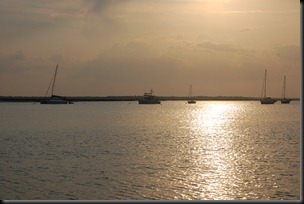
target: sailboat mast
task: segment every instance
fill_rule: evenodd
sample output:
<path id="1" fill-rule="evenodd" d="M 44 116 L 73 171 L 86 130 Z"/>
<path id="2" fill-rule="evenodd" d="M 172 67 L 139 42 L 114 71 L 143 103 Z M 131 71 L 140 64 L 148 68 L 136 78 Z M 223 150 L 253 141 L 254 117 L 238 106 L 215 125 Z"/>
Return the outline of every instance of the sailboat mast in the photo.
<path id="1" fill-rule="evenodd" d="M 283 96 L 285 100 L 286 85 L 286 76 L 284 74 L 284 78 L 283 91 Z"/>
<path id="2" fill-rule="evenodd" d="M 54 87 L 57 73 L 58 65 L 58 63 L 55 70 L 55 72 L 52 86 L 51 97 L 53 95 Z"/>
<path id="3" fill-rule="evenodd" d="M 265 69 L 265 80 L 264 78 L 265 82 L 264 80 L 265 85 L 264 90 L 264 98 L 266 98 L 266 79 L 267 73 L 267 69 Z"/>

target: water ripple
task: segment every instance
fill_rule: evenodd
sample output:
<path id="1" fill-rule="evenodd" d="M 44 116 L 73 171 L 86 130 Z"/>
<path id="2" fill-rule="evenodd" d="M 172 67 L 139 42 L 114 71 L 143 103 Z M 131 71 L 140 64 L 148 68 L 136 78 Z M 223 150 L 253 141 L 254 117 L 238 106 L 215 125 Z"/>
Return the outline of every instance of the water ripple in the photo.
<path id="1" fill-rule="evenodd" d="M 4 199 L 60 199 L 134 200 L 298 200 L 300 196 L 300 111 L 299 104 L 264 106 L 254 102 L 199 101 L 196 105 L 190 106 L 182 102 L 165 101 L 161 106 L 140 106 L 136 103 L 117 102 L 113 103 L 77 103 L 67 108 L 63 106 L 52 106 L 46 109 L 36 104 L 0 104 L 1 111 L 0 124 L 5 124 L 0 130 L 1 181 L 0 196 Z"/>

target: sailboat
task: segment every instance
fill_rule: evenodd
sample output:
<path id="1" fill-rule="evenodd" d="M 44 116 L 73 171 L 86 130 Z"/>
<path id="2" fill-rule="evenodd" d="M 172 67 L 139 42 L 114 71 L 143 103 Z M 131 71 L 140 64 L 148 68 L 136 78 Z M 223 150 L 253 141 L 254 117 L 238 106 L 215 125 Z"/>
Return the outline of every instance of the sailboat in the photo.
<path id="1" fill-rule="evenodd" d="M 291 100 L 286 98 L 285 96 L 286 92 L 286 77 L 284 74 L 284 80 L 282 92 L 282 99 L 280 100 L 282 104 L 289 104 Z"/>
<path id="2" fill-rule="evenodd" d="M 54 90 L 55 84 L 57 73 L 58 67 L 58 63 L 57 66 L 56 66 L 54 75 L 48 88 L 45 96 L 46 98 L 44 100 L 40 101 L 40 104 L 72 104 L 72 102 L 67 100 L 66 97 L 64 97 L 56 95 L 53 94 Z M 51 95 L 48 99 L 47 96 L 47 95 L 49 91 L 50 86 L 51 88 L 52 86 L 51 91 Z"/>
<path id="3" fill-rule="evenodd" d="M 194 104 L 197 102 L 195 100 L 191 99 L 192 95 L 192 86 L 190 83 L 190 88 L 187 102 L 189 104 Z"/>
<path id="4" fill-rule="evenodd" d="M 263 82 L 262 95 L 264 95 L 263 98 L 260 99 L 261 104 L 273 104 L 277 101 L 275 99 L 268 97 L 266 97 L 266 83 L 267 69 L 265 69 L 264 81 Z"/>

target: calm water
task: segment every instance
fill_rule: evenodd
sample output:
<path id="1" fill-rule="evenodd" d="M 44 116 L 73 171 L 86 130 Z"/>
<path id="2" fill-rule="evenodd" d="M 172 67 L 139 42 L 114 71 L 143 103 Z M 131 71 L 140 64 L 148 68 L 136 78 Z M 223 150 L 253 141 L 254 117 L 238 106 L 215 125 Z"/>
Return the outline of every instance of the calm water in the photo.
<path id="1" fill-rule="evenodd" d="M 72 105 L 44 105 L 28 103 L 0 103 L 0 154 L 1 158 L 0 173 L 0 199 L 43 199 L 120 200 L 229 200 L 257 199 L 262 200 L 300 200 L 300 103 L 293 101 L 289 104 L 262 105 L 257 101 L 199 101 L 193 105 L 186 104 L 185 101 L 165 101 L 160 105 L 139 105 L 135 102 L 100 102 L 76 103 Z"/>

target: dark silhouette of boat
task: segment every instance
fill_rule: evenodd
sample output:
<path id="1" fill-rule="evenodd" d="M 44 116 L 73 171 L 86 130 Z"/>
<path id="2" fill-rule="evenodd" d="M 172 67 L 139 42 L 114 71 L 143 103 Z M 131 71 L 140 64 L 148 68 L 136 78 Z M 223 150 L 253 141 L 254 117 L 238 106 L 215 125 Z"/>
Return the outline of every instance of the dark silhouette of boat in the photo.
<path id="1" fill-rule="evenodd" d="M 54 75 L 51 81 L 51 83 L 47 90 L 46 94 L 45 99 L 41 100 L 40 103 L 41 104 L 73 104 L 73 102 L 69 101 L 66 97 L 55 95 L 53 94 L 55 85 L 56 77 L 57 76 L 58 64 L 57 64 Z M 50 97 L 47 97 L 50 86 L 51 88 L 51 93 Z"/>
<path id="2" fill-rule="evenodd" d="M 292 99 L 288 99 L 285 97 L 286 93 L 286 77 L 284 74 L 284 79 L 282 93 L 282 99 L 280 100 L 282 104 L 289 104 L 291 100 Z"/>
<path id="3" fill-rule="evenodd" d="M 261 104 L 273 104 L 278 100 L 272 99 L 274 98 L 268 97 L 266 95 L 266 83 L 267 69 L 265 69 L 265 73 L 263 82 L 262 93 L 261 95 L 263 96 L 260 100 Z"/>
<path id="4" fill-rule="evenodd" d="M 154 95 L 153 96 L 153 91 L 151 88 L 150 92 L 144 93 L 144 96 L 138 99 L 138 103 L 141 104 L 159 104 L 161 103 L 159 99 Z"/>
<path id="5" fill-rule="evenodd" d="M 190 87 L 188 97 L 187 103 L 190 104 L 196 104 L 196 101 L 193 99 L 191 99 L 192 95 L 192 86 L 190 83 Z"/>

